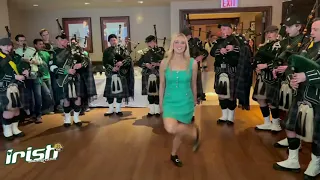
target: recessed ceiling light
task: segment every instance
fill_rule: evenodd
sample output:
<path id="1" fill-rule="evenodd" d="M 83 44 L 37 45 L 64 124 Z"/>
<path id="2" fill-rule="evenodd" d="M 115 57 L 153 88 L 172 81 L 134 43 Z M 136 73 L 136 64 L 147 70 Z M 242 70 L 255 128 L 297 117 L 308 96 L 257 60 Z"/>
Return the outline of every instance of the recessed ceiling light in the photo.
<path id="1" fill-rule="evenodd" d="M 138 3 L 142 4 L 144 2 L 142 1 L 138 1 Z"/>
<path id="2" fill-rule="evenodd" d="M 37 4 L 32 5 L 35 7 L 36 7 L 39 5 Z"/>
<path id="3" fill-rule="evenodd" d="M 85 5 L 89 5 L 91 3 L 85 2 Z"/>

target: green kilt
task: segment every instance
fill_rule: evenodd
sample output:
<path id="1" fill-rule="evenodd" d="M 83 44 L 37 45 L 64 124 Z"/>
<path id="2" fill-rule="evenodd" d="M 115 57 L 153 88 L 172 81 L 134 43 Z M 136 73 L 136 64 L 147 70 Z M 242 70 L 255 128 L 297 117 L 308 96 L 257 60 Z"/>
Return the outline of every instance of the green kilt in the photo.
<path id="1" fill-rule="evenodd" d="M 306 124 L 299 120 L 299 118 L 303 115 L 299 115 L 299 105 L 302 95 L 300 94 L 298 94 L 294 99 L 288 113 L 287 119 L 286 117 L 285 122 L 285 126 L 287 130 L 295 132 L 299 135 L 305 136 L 304 135 L 306 134 L 305 130 Z M 317 144 L 318 145 L 320 145 L 320 105 L 318 105 L 312 104 L 313 112 L 313 142 Z"/>
<path id="2" fill-rule="evenodd" d="M 80 76 L 78 73 L 77 75 L 72 78 L 73 77 L 68 77 L 69 79 L 67 83 L 63 85 L 63 98 L 66 99 L 75 99 L 79 97 L 81 97 L 81 89 Z M 76 97 L 72 97 L 71 92 L 74 91 L 75 91 Z"/>
<path id="3" fill-rule="evenodd" d="M 142 95 L 148 95 L 148 92 L 155 92 L 157 88 L 159 91 L 160 81 L 159 74 L 153 74 L 156 75 L 157 79 L 157 83 L 155 84 L 151 84 L 148 90 L 148 83 L 149 75 L 150 75 L 152 74 L 145 73 L 143 74 L 142 75 Z"/>
<path id="4" fill-rule="evenodd" d="M 12 105 L 12 108 L 20 108 L 22 107 L 21 96 L 20 92 L 21 92 L 18 85 L 16 84 L 13 85 L 16 86 L 17 86 L 19 94 L 13 93 L 10 94 Z M 9 99 L 7 95 L 7 91 L 9 90 L 4 90 L 6 91 L 1 91 L 0 94 L 0 112 L 7 111 L 8 111 L 8 109 L 7 107 L 9 103 Z"/>
<path id="5" fill-rule="evenodd" d="M 104 93 L 104 97 L 108 99 L 111 98 L 129 98 L 129 93 L 127 81 L 126 77 L 120 75 L 114 74 L 112 75 L 108 75 L 106 79 L 106 83 Z M 121 80 L 119 81 L 112 81 L 113 77 L 113 75 L 117 75 L 117 77 Z"/>

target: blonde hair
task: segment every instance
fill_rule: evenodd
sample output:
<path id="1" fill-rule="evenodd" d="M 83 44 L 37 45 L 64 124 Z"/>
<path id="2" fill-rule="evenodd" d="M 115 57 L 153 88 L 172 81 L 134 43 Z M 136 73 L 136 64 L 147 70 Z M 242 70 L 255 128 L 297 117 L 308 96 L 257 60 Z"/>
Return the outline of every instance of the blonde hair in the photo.
<path id="1" fill-rule="evenodd" d="M 166 66 L 164 67 L 169 67 L 170 70 L 170 63 L 174 56 L 174 43 L 178 37 L 182 37 L 184 40 L 186 44 L 185 50 L 183 56 L 183 57 L 186 62 L 186 69 L 189 65 L 190 61 L 190 54 L 188 41 L 187 37 L 183 34 L 181 33 L 177 33 L 179 34 L 174 34 L 171 39 L 169 50 L 166 53 L 164 61 Z"/>

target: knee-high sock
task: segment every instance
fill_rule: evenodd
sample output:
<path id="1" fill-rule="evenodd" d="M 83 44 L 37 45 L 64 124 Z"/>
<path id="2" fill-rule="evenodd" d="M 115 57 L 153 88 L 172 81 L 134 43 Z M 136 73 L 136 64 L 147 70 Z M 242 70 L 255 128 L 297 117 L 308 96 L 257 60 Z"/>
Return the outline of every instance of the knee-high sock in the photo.
<path id="1" fill-rule="evenodd" d="M 226 120 L 231 121 L 233 122 L 234 120 L 234 111 L 236 107 L 237 106 L 236 101 L 227 100 L 228 106 L 228 119 Z"/>
<path id="2" fill-rule="evenodd" d="M 264 118 L 264 123 L 266 124 L 270 124 L 270 111 L 268 106 L 262 107 L 260 105 L 260 109 Z"/>
<path id="3" fill-rule="evenodd" d="M 219 103 L 222 110 L 222 116 L 218 119 L 223 120 L 227 120 L 228 118 L 228 108 L 227 110 L 228 106 L 228 100 L 219 100 Z"/>
<path id="4" fill-rule="evenodd" d="M 18 125 L 21 117 L 20 115 L 16 116 L 12 119 L 12 131 L 14 135 L 17 135 L 21 133 L 22 131 L 18 129 Z"/>
<path id="5" fill-rule="evenodd" d="M 150 96 L 149 94 L 148 98 L 149 106 L 149 114 L 153 114 L 151 115 L 155 114 L 155 107 L 154 103 L 155 105 L 155 100 L 154 96 Z"/>
<path id="6" fill-rule="evenodd" d="M 13 136 L 12 123 L 12 119 L 10 119 L 2 118 L 3 134 L 5 137 L 9 137 Z"/>
<path id="7" fill-rule="evenodd" d="M 74 103 L 74 113 L 73 117 L 74 123 L 82 122 L 81 121 L 80 119 L 79 121 L 79 115 L 81 110 L 81 106 L 75 105 Z"/>
<path id="8" fill-rule="evenodd" d="M 107 100 L 109 108 L 108 107 L 108 112 L 106 113 L 111 114 L 114 112 L 114 99 L 112 98 L 108 98 Z"/>
<path id="9" fill-rule="evenodd" d="M 72 109 L 71 106 L 67 106 L 69 107 L 64 107 L 64 117 L 65 115 L 64 119 L 64 123 L 67 124 L 71 124 L 71 119 L 70 121 L 71 117 L 70 113 Z"/>

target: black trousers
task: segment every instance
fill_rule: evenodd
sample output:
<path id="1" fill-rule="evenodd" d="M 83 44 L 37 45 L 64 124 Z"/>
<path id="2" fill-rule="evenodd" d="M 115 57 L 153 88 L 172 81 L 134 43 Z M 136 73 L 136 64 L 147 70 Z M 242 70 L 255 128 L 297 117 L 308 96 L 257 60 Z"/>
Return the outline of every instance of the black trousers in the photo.
<path id="1" fill-rule="evenodd" d="M 159 105 L 159 96 L 148 96 L 148 100 L 149 104 L 154 104 Z"/>

